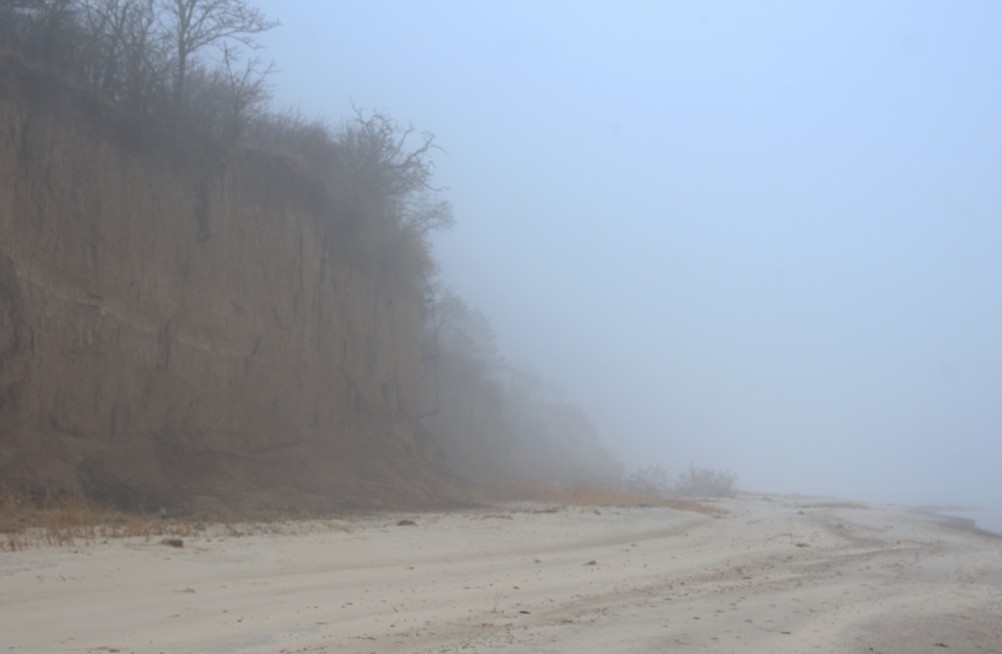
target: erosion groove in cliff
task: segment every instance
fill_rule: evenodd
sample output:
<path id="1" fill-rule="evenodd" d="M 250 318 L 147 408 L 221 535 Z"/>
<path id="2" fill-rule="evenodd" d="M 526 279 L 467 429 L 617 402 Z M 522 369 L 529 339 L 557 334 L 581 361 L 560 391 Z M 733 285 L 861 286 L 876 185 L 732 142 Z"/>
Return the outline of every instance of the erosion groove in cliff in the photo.
<path id="1" fill-rule="evenodd" d="M 0 191 L 0 473 L 7 485 L 64 489 L 131 506 L 304 505 L 361 505 L 375 500 L 435 501 L 438 495 L 433 453 L 413 429 L 420 368 L 421 305 L 418 284 L 367 252 L 380 252 L 380 231 L 360 229 L 335 180 L 323 180 L 294 158 L 213 143 L 194 134 L 136 118 L 10 56 L 0 58 L 0 178 L 10 181 Z"/>

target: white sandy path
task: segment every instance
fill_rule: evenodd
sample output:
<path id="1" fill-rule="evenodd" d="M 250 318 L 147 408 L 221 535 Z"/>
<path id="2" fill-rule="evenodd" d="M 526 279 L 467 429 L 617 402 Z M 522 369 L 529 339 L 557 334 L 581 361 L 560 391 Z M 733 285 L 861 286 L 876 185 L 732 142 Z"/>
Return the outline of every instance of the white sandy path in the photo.
<path id="1" fill-rule="evenodd" d="M 722 519 L 661 509 L 569 509 L 550 514 L 514 509 L 413 515 L 416 526 L 397 526 L 399 515 L 278 526 L 281 532 L 190 539 L 182 550 L 135 540 L 0 554 L 0 652 L 437 652 L 883 652 L 1002 652 L 1002 540 L 950 526 L 923 514 L 885 508 L 837 508 L 806 500 L 749 499 L 724 503 L 731 513 Z"/>

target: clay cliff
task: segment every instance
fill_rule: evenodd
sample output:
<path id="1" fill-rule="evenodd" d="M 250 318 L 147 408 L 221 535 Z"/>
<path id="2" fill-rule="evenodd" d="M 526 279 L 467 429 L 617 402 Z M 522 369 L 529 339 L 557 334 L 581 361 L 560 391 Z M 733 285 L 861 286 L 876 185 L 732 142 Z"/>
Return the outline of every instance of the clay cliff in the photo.
<path id="1" fill-rule="evenodd" d="M 581 407 L 525 390 L 520 372 L 504 367 L 491 367 L 490 363 L 472 356 L 447 351 L 436 360 L 438 383 L 437 412 L 424 421 L 434 432 L 446 466 L 453 474 L 479 485 L 496 487 L 527 482 L 542 482 L 562 485 L 589 484 L 615 485 L 623 474 L 622 466 L 604 446 L 594 426 Z"/>
<path id="2" fill-rule="evenodd" d="M 295 158 L 212 141 L 193 131 L 141 120 L 11 56 L 0 56 L 0 371 L 0 479 L 4 485 L 68 490 L 129 507 L 314 506 L 361 506 L 387 501 L 430 504 L 443 498 L 435 448 L 415 427 L 421 360 L 421 293 L 399 254 L 402 235 L 369 227 L 348 193 Z"/>

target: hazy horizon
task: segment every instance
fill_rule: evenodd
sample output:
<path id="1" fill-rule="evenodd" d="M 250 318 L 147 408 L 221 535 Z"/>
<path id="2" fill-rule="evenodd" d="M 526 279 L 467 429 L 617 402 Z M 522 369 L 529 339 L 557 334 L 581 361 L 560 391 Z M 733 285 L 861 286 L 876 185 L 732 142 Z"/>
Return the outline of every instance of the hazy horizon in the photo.
<path id="1" fill-rule="evenodd" d="M 335 122 L 349 115 L 351 105 L 379 110 L 437 135 L 436 180 L 455 209 L 457 227 L 435 239 L 443 279 L 492 320 L 501 351 L 514 365 L 538 372 L 588 411 L 610 449 L 628 466 L 660 465 L 674 474 L 690 465 L 733 470 L 746 490 L 827 494 L 879 502 L 1002 505 L 1002 296 L 1002 123 L 1002 6 L 992 2 L 770 3 L 383 2 L 340 5 L 273 0 L 255 3 L 283 25 L 262 37 L 262 58 L 276 60 L 275 103 Z"/>

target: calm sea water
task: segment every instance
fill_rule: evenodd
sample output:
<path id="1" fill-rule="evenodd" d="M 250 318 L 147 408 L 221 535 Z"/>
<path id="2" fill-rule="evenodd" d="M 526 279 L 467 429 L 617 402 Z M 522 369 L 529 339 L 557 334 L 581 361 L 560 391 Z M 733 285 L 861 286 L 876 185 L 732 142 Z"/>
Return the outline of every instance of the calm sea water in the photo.
<path id="1" fill-rule="evenodd" d="M 944 512 L 945 515 L 973 520 L 978 528 L 996 533 L 1002 535 L 1002 510 L 966 510 L 964 511 L 952 511 Z"/>

